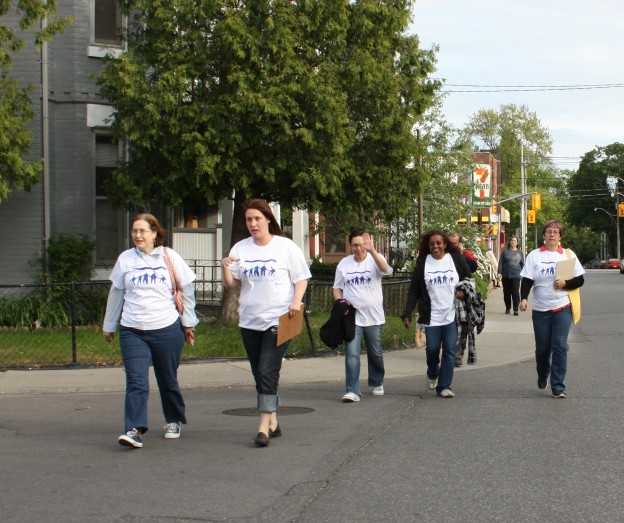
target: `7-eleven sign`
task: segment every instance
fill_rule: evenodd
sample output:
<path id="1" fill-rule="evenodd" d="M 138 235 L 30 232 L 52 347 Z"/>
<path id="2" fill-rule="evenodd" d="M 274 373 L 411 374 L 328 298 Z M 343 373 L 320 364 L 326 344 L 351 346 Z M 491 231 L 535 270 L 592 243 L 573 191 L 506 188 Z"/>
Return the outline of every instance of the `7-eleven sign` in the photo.
<path id="1" fill-rule="evenodd" d="M 475 187 L 474 194 L 475 198 L 483 200 L 491 198 L 491 173 L 490 166 L 486 164 L 477 164 L 473 176 L 473 182 Z"/>

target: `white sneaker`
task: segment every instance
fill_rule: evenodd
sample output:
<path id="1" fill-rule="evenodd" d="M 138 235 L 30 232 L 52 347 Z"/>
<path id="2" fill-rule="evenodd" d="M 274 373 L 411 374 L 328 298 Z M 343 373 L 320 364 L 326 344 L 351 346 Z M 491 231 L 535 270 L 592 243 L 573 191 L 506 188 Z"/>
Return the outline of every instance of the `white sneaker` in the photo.
<path id="1" fill-rule="evenodd" d="M 372 393 L 375 396 L 383 396 L 384 394 L 384 389 L 383 385 L 379 385 L 381 386 L 374 387 Z"/>
<path id="2" fill-rule="evenodd" d="M 438 380 L 437 379 L 433 379 L 427 378 L 428 382 L 428 386 L 429 390 L 434 390 L 436 389 Z"/>
<path id="3" fill-rule="evenodd" d="M 347 403 L 350 402 L 359 402 L 361 397 L 354 393 L 350 392 L 347 393 L 342 396 L 342 401 Z"/>
<path id="4" fill-rule="evenodd" d="M 164 437 L 167 439 L 176 439 L 180 437 L 181 433 L 181 424 L 173 422 L 172 423 L 168 423 L 164 426 L 165 430 L 165 434 Z"/>
<path id="5" fill-rule="evenodd" d="M 438 393 L 438 396 L 445 398 L 454 398 L 454 394 L 452 390 L 448 389 L 445 389 Z"/>

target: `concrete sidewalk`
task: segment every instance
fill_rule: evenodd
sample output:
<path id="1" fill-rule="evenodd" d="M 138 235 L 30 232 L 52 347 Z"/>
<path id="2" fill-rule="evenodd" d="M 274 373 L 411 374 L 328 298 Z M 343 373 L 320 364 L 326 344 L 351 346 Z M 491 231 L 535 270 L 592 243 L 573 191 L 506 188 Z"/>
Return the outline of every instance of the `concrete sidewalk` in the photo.
<path id="1" fill-rule="evenodd" d="M 502 288 L 490 289 L 486 305 L 485 329 L 476 339 L 477 365 L 467 365 L 465 356 L 463 365 L 455 372 L 468 372 L 472 369 L 511 364 L 534 359 L 534 341 L 530 310 L 517 316 L 505 315 Z M 125 377 L 123 367 L 109 368 L 66 369 L 56 370 L 11 370 L 0 373 L 0 395 L 21 395 L 30 394 L 123 392 L 125 388 Z M 183 364 L 179 367 L 179 378 L 182 389 L 200 389 L 220 387 L 253 386 L 253 380 L 248 363 L 244 360 L 233 360 Z M 280 381 L 282 385 L 310 383 L 342 382 L 345 376 L 344 356 L 325 356 L 286 359 L 283 364 Z M 396 378 L 425 375 L 426 367 L 424 350 L 408 349 L 384 353 L 386 381 Z M 366 359 L 363 355 L 361 379 L 366 379 Z M 157 384 L 152 374 L 151 385 L 154 390 Z"/>

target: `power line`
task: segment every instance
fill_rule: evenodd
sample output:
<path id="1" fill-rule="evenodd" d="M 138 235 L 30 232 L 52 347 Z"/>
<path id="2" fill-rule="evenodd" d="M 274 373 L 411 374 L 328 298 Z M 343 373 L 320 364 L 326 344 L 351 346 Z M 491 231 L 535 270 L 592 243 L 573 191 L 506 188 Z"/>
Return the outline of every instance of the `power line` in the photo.
<path id="1" fill-rule="evenodd" d="M 600 84 L 582 84 L 560 85 L 497 85 L 475 84 L 454 84 L 446 83 L 444 87 L 468 87 L 476 89 L 442 89 L 443 92 L 524 92 L 529 91 L 533 92 L 538 91 L 556 91 L 579 90 L 588 90 L 605 89 L 620 88 L 624 87 L 624 83 Z"/>

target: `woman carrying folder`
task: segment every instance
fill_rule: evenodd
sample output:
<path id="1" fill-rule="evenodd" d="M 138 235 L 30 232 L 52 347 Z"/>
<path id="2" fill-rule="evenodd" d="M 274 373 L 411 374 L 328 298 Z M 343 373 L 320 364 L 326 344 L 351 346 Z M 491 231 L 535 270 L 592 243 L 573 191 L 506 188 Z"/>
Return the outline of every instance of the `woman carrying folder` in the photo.
<path id="1" fill-rule="evenodd" d="M 535 351 L 538 389 L 546 389 L 549 379 L 553 397 L 558 398 L 566 398 L 566 390 L 564 382 L 567 368 L 567 340 L 572 320 L 572 313 L 568 291 L 581 287 L 584 282 L 584 271 L 577 257 L 571 250 L 562 248 L 560 242 L 563 236 L 563 223 L 552 219 L 544 225 L 542 231 L 544 243 L 541 247 L 532 251 L 527 257 L 521 273 L 520 311 L 527 311 L 529 291 L 533 288 L 532 317 L 536 347 Z M 557 273 L 557 262 L 564 262 L 569 258 L 575 260 L 572 272 L 565 278 Z"/>
<path id="2" fill-rule="evenodd" d="M 278 385 L 281 366 L 289 341 L 277 346 L 279 318 L 286 313 L 291 320 L 304 312 L 299 309 L 311 274 L 302 251 L 295 243 L 285 237 L 267 202 L 260 199 L 251 199 L 244 202 L 244 216 L 250 236 L 234 245 L 229 254 L 221 263 L 223 284 L 229 288 L 241 287 L 239 302 L 239 327 L 256 385 L 257 397 L 257 409 L 260 414 L 255 445 L 264 447 L 269 444 L 270 439 L 282 435 L 277 420 L 277 411 L 279 406 Z"/>

